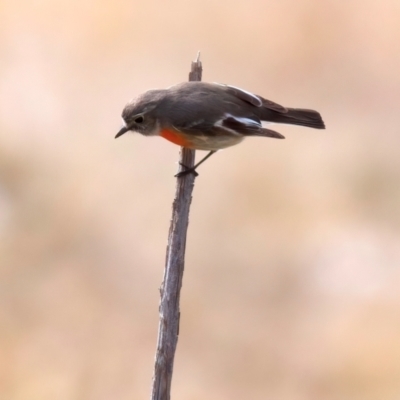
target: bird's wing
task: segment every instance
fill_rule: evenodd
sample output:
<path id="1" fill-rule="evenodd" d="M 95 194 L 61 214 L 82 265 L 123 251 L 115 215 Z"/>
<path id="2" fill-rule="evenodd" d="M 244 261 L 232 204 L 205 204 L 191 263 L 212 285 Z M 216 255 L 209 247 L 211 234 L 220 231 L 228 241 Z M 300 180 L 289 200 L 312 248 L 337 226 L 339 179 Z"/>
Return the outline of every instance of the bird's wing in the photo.
<path id="1" fill-rule="evenodd" d="M 185 126 L 179 127 L 182 131 L 190 132 L 192 134 L 199 135 L 214 136 L 228 134 L 251 136 L 265 136 L 282 139 L 285 137 L 280 134 L 272 130 L 263 128 L 260 120 L 256 117 L 239 117 L 229 114 L 225 114 L 224 116 L 213 124 L 205 123 L 204 120 L 195 121 Z"/>
<path id="2" fill-rule="evenodd" d="M 281 113 L 287 113 L 288 109 L 272 101 L 266 99 L 260 96 L 234 86 L 222 84 L 217 83 L 217 85 L 222 86 L 227 92 L 244 101 L 256 107 L 262 107 Z"/>
<path id="3" fill-rule="evenodd" d="M 220 121 L 221 123 L 221 127 L 234 131 L 247 136 L 265 136 L 282 139 L 285 137 L 274 130 L 263 128 L 260 121 L 252 118 L 246 118 L 236 117 L 229 115 Z"/>

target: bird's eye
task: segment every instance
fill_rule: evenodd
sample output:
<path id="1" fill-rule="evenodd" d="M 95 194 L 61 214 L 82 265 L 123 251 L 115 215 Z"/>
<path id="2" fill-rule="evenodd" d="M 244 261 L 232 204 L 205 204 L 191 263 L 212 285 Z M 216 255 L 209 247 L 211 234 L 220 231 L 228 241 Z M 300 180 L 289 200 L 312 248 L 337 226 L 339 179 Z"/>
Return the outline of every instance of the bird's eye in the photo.
<path id="1" fill-rule="evenodd" d="M 145 118 L 141 115 L 137 117 L 134 119 L 135 122 L 139 124 L 143 123 L 144 119 Z"/>

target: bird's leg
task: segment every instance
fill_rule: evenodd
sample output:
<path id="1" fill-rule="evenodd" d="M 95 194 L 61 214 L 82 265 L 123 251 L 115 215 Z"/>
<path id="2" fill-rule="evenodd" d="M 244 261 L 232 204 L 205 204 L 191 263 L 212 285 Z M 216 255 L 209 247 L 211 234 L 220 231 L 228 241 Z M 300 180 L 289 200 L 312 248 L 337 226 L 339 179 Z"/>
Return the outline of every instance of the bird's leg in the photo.
<path id="1" fill-rule="evenodd" d="M 194 167 L 189 168 L 181 163 L 179 164 L 186 169 L 183 169 L 185 170 L 181 171 L 174 176 L 177 177 L 179 177 L 178 178 L 186 175 L 190 173 L 192 173 L 196 176 L 198 176 L 198 174 L 196 171 L 197 167 L 198 167 L 203 163 L 217 151 L 210 151 L 206 156 L 193 166 Z"/>

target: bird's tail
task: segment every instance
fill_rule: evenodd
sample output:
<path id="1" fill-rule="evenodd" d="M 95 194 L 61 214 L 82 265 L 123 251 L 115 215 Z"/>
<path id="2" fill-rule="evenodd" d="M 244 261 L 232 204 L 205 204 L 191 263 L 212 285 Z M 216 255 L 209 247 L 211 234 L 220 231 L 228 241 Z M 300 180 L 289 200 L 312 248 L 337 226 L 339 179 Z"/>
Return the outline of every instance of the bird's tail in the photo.
<path id="1" fill-rule="evenodd" d="M 316 111 L 307 109 L 303 109 L 287 108 L 288 111 L 285 113 L 275 112 L 271 112 L 269 109 L 267 120 L 271 122 L 298 125 L 304 126 L 317 129 L 324 129 L 325 125 L 322 119 L 320 114 Z"/>

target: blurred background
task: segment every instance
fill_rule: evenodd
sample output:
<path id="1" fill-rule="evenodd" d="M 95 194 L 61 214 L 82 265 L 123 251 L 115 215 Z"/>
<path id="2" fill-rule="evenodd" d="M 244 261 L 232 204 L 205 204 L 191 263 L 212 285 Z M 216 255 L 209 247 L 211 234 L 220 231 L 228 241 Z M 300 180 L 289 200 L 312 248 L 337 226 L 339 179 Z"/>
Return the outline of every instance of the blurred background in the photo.
<path id="1" fill-rule="evenodd" d="M 287 106 L 320 110 L 328 128 L 325 132 L 294 126 L 274 126 L 287 140 L 252 138 L 211 158 L 198 170 L 191 211 L 181 309 L 181 326 L 172 387 L 173 399 L 336 400 L 400 399 L 400 145 L 399 122 L 400 86 L 400 2 L 396 0 L 339 2 L 334 0 L 160 1 L 16 1 L 2 0 L 0 12 L 0 399 L 75 399 L 96 400 L 149 398 L 158 326 L 159 287 L 161 283 L 179 148 L 162 139 L 130 134 L 114 140 L 121 123 L 121 110 L 129 99 L 150 88 L 164 88 L 187 79 L 191 61 L 201 49 L 205 80 L 236 85 Z"/>

